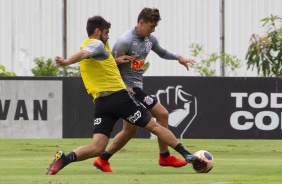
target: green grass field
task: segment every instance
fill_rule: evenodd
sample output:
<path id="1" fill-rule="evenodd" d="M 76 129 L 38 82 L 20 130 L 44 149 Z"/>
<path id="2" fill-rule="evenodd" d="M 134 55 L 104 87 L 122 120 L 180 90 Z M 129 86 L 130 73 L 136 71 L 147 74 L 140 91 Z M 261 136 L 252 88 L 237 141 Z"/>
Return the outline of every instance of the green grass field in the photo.
<path id="1" fill-rule="evenodd" d="M 166 168 L 158 166 L 158 148 L 156 140 L 144 139 L 133 139 L 119 152 L 111 158 L 111 166 L 117 172 L 113 173 L 104 173 L 93 167 L 92 163 L 93 159 L 75 163 L 69 165 L 62 170 L 57 175 L 51 176 L 45 176 L 46 169 L 51 162 L 56 151 L 61 150 L 67 153 L 81 145 L 91 144 L 92 139 L 0 139 L 0 183 L 5 184 L 14 183 L 21 184 L 25 183 L 30 184 L 84 184 L 92 183 L 101 184 L 105 183 L 114 184 L 214 184 L 265 184 L 282 183 L 282 140 L 203 140 L 185 139 L 180 141 L 192 152 L 202 149 L 210 151 L 213 155 L 215 160 L 215 164 L 213 169 L 210 173 L 204 174 L 195 173 L 190 165 L 180 168 Z M 180 155 L 170 148 L 171 153 L 180 156 Z"/>

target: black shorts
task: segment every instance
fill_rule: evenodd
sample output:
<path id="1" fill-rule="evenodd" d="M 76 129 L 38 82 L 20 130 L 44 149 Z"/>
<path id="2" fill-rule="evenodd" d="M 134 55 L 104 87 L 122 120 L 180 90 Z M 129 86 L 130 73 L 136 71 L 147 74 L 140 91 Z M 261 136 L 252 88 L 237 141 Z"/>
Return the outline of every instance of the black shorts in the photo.
<path id="1" fill-rule="evenodd" d="M 100 97 L 94 100 L 94 118 L 93 133 L 101 133 L 109 137 L 113 129 L 114 125 L 119 118 L 122 118 L 130 123 L 140 127 L 144 127 L 148 124 L 152 117 L 148 110 L 137 100 L 134 99 L 127 90 L 122 90 L 105 97 Z"/>
<path id="2" fill-rule="evenodd" d="M 133 91 L 137 94 L 133 95 L 137 100 L 138 100 L 149 110 L 151 110 L 155 105 L 158 101 L 157 102 L 157 98 L 150 95 L 143 91 L 142 89 L 138 88 L 133 88 Z"/>

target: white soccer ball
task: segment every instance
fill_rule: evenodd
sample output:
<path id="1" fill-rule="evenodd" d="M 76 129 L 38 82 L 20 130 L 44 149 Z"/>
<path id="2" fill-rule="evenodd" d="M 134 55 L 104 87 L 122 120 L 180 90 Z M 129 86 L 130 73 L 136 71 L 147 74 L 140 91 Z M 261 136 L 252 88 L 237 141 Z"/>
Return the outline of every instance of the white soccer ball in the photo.
<path id="1" fill-rule="evenodd" d="M 200 168 L 198 165 L 194 164 L 192 166 L 194 170 L 198 173 L 207 173 L 213 168 L 214 164 L 214 159 L 212 155 L 212 154 L 205 150 L 200 150 L 193 154 L 196 156 L 202 159 L 207 162 L 207 166 L 204 168 Z"/>

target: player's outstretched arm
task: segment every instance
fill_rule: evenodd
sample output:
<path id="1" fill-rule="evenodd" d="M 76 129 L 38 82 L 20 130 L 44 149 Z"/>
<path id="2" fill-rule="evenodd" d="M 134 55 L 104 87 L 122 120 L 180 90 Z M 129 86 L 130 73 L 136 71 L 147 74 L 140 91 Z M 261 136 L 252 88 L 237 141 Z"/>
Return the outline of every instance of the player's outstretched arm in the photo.
<path id="1" fill-rule="evenodd" d="M 65 66 L 73 64 L 82 60 L 90 57 L 90 55 L 88 51 L 82 50 L 78 52 L 69 57 L 70 58 L 65 59 L 59 56 L 57 56 L 54 58 L 57 65 L 58 66 Z"/>
<path id="2" fill-rule="evenodd" d="M 188 63 L 191 64 L 195 64 L 196 63 L 194 59 L 188 58 L 183 57 L 185 56 L 180 56 L 178 59 L 179 63 L 185 66 L 188 71 L 189 69 Z"/>

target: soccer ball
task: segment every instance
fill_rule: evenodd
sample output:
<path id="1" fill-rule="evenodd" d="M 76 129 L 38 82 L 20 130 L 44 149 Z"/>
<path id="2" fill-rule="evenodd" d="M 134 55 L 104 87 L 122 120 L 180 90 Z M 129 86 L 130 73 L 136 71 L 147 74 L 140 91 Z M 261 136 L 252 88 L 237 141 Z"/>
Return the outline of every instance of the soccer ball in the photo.
<path id="1" fill-rule="evenodd" d="M 194 164 L 192 166 L 194 170 L 198 173 L 208 173 L 213 167 L 214 163 L 214 159 L 212 155 L 212 153 L 211 155 L 208 151 L 202 150 L 200 150 L 193 154 L 196 156 L 202 159 L 207 162 L 207 166 L 204 168 L 200 168 L 198 165 Z"/>

